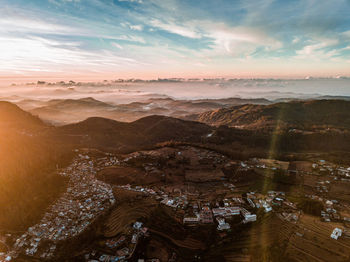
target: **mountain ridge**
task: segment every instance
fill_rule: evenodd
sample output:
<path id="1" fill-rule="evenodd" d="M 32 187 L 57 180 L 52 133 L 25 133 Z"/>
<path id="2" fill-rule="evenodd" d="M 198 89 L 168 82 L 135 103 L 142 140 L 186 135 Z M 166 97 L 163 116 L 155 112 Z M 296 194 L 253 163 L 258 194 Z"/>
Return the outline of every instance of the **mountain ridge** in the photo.
<path id="1" fill-rule="evenodd" d="M 295 101 L 275 103 L 270 105 L 254 105 L 248 104 L 210 111 L 201 114 L 191 115 L 184 119 L 193 120 L 216 126 L 225 125 L 232 127 L 237 127 L 251 129 L 268 129 L 275 128 L 278 124 L 280 128 L 301 128 L 312 129 L 320 127 L 341 128 L 350 128 L 350 101 L 333 100 L 317 100 Z"/>

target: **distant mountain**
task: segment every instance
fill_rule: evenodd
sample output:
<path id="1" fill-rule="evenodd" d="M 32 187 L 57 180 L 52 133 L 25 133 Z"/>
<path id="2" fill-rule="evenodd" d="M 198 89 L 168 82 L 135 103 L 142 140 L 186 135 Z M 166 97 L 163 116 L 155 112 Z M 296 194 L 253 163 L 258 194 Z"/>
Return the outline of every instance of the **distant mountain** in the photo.
<path id="1" fill-rule="evenodd" d="M 256 104 L 267 105 L 272 103 L 274 103 L 269 100 L 264 98 L 251 98 L 253 99 L 233 97 L 232 98 L 214 99 L 209 99 L 193 100 L 193 103 L 200 102 L 207 102 L 219 104 L 226 106 L 249 104 Z"/>
<path id="2" fill-rule="evenodd" d="M 74 99 L 56 99 L 48 101 L 45 106 L 39 107 L 35 109 L 31 110 L 31 112 L 36 113 L 40 113 L 40 111 L 49 109 L 50 110 L 70 110 L 89 109 L 93 109 L 98 107 L 101 108 L 109 108 L 113 107 L 112 105 L 102 102 L 91 97 L 86 97 L 88 98 Z"/>
<path id="3" fill-rule="evenodd" d="M 216 99 L 186 100 L 177 100 L 167 97 L 157 97 L 142 101 L 134 102 L 126 104 L 109 104 L 90 97 L 78 99 L 57 99 L 46 101 L 24 100 L 18 101 L 17 104 L 24 109 L 29 111 L 33 114 L 38 116 L 45 121 L 58 125 L 62 125 L 82 121 L 87 118 L 92 117 L 102 117 L 125 122 L 130 122 L 151 115 L 162 115 L 174 117 L 183 117 L 189 114 L 195 114 L 230 106 L 235 105 L 239 105 L 248 103 L 259 104 L 270 104 L 271 102 L 265 99 L 246 99 L 238 98 Z"/>
<path id="4" fill-rule="evenodd" d="M 339 100 L 350 101 L 350 96 L 337 96 L 326 95 L 322 96 L 315 96 L 311 98 L 308 97 L 304 98 L 292 98 L 294 97 L 288 98 L 281 98 L 273 100 L 272 104 L 273 103 L 286 102 L 296 101 L 300 101 L 323 100 Z"/>
<path id="5" fill-rule="evenodd" d="M 226 125 L 232 127 L 237 127 L 251 129 L 273 129 L 277 126 L 282 129 L 287 128 L 305 129 L 326 128 L 350 128 L 350 101 L 340 100 L 314 100 L 310 101 L 294 101 L 282 103 L 277 103 L 269 105 L 252 105 L 250 104 L 215 110 L 196 115 L 189 116 L 187 119 L 194 120 L 213 125 Z"/>
<path id="6" fill-rule="evenodd" d="M 9 101 L 16 104 L 17 105 L 22 109 L 26 111 L 28 111 L 35 108 L 41 107 L 46 105 L 47 101 L 44 101 L 32 99 L 24 99 L 20 98 L 22 99 L 17 99 L 13 100 L 9 99 L 4 99 L 5 101 Z"/>
<path id="7" fill-rule="evenodd" d="M 40 117 L 42 119 L 48 122 L 55 124 L 62 124 L 80 121 L 88 117 L 95 116 L 107 115 L 109 111 L 115 108 L 111 105 L 95 99 L 91 97 L 86 98 L 76 99 L 56 99 L 47 101 L 44 105 L 34 108 L 30 109 L 29 112 Z M 27 101 L 23 101 L 18 103 L 21 105 L 28 106 Z M 44 102 L 38 101 L 42 104 Z"/>
<path id="8" fill-rule="evenodd" d="M 191 112 L 200 111 L 205 112 L 203 111 L 218 109 L 224 107 L 228 107 L 236 105 L 249 104 L 271 104 L 272 102 L 266 99 L 261 98 L 257 99 L 230 98 L 218 99 L 207 99 L 185 100 L 177 100 L 170 98 L 160 98 L 162 99 L 156 98 L 158 99 L 150 99 L 145 102 L 152 105 L 156 105 L 161 108 L 169 108 L 173 109 L 175 108 L 179 111 L 184 111 Z"/>
<path id="9" fill-rule="evenodd" d="M 326 95 L 324 96 L 317 97 L 314 99 L 320 99 L 333 100 L 331 99 L 336 100 L 341 100 L 350 101 L 350 96 L 336 96 Z"/>
<path id="10" fill-rule="evenodd" d="M 37 117 L 36 117 L 29 113 L 21 109 L 16 105 L 12 103 L 4 101 L 0 101 L 0 125 L 3 129 L 4 128 L 30 129 L 35 129 L 45 127 L 45 124 Z"/>

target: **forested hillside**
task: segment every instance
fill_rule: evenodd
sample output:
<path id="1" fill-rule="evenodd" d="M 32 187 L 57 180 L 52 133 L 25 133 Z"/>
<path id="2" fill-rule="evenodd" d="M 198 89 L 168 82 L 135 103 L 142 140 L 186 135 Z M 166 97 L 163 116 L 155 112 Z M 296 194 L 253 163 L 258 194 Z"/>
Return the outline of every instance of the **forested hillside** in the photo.
<path id="1" fill-rule="evenodd" d="M 65 181 L 59 176 L 55 172 L 57 165 L 63 165 L 70 159 L 71 151 L 69 148 L 37 135 L 48 127 L 42 123 L 41 120 L 18 108 L 18 107 L 6 102 L 0 102 L 0 123 L 1 127 L 0 132 L 0 230 L 6 229 L 17 230 L 24 228 L 40 217 L 40 215 L 60 191 Z"/>

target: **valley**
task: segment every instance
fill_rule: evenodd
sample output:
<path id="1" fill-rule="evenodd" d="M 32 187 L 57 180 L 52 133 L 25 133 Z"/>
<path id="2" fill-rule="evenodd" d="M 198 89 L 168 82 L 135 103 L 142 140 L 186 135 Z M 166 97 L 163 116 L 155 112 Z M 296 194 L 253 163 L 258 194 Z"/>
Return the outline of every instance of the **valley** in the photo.
<path id="1" fill-rule="evenodd" d="M 3 102 L 1 112 L 3 116 L 2 123 L 12 135 L 27 141 L 29 150 L 35 145 L 56 145 L 40 157 L 54 156 L 57 160 L 46 160 L 52 164 L 45 169 L 50 175 L 40 174 L 40 179 L 55 178 L 59 183 L 46 182 L 48 188 L 58 185 L 56 193 L 51 189 L 52 198 L 39 205 L 36 196 L 29 191 L 25 196 L 36 209 L 35 218 L 24 218 L 21 210 L 11 211 L 15 217 L 22 216 L 21 226 L 17 226 L 14 219 L 11 226 L 2 225 L 0 258 L 21 261 L 219 261 L 346 261 L 350 256 L 347 250 L 350 245 L 349 233 L 350 205 L 346 190 L 349 182 L 350 162 L 348 156 L 348 142 L 337 143 L 339 136 L 338 130 L 343 130 L 342 136 L 347 137 L 347 121 L 340 123 L 324 115 L 322 124 L 329 127 L 325 133 L 311 121 L 321 123 L 319 119 L 308 118 L 303 127 L 295 125 L 290 115 L 281 129 L 272 128 L 279 114 L 273 113 L 260 119 L 270 119 L 253 128 L 223 125 L 215 115 L 209 122 L 203 118 L 198 122 L 164 116 L 147 116 L 132 122 L 122 122 L 100 117 L 91 117 L 80 122 L 59 126 L 51 125 L 7 102 Z M 311 106 L 329 107 L 328 111 L 334 110 L 345 118 L 349 101 L 325 100 L 311 102 L 288 102 L 288 106 L 300 113 L 300 103 L 305 109 Z M 243 108 L 252 120 L 258 114 L 256 106 Z M 303 128 L 304 132 L 290 132 L 292 127 Z M 17 203 L 29 208 L 24 200 L 17 198 Z M 342 233 L 334 239 L 330 236 L 338 230 Z M 14 202 L 9 202 L 2 207 L 10 209 Z M 277 141 L 271 144 L 271 137 Z M 35 186 L 33 181 L 28 188 Z M 289 114 L 291 109 L 284 109 Z"/>

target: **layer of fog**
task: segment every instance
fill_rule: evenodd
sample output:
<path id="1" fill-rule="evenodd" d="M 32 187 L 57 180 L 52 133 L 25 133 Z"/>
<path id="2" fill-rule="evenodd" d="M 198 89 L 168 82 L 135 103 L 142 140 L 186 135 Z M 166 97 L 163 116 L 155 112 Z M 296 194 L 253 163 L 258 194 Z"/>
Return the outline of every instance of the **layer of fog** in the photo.
<path id="1" fill-rule="evenodd" d="M 350 96 L 350 79 L 314 79 L 292 80 L 266 80 L 260 79 L 242 80 L 218 80 L 194 81 L 154 81 L 150 82 L 138 81 L 134 82 L 108 81 L 100 83 L 43 83 L 24 85 L 14 85 L 0 88 L 0 100 L 6 100 L 14 103 L 47 121 L 58 125 L 81 121 L 88 117 L 95 116 L 105 117 L 121 121 L 133 121 L 141 117 L 153 114 L 159 114 L 176 117 L 182 117 L 188 115 L 244 103 L 266 104 L 270 101 L 235 101 L 215 101 L 215 99 L 233 98 L 250 99 L 264 98 L 273 102 L 294 99 L 310 99 L 325 96 Z M 110 104 L 106 106 L 90 100 L 86 103 L 64 104 L 56 106 L 53 100 L 64 99 L 80 99 L 89 97 Z M 211 103 L 195 104 L 186 102 L 200 99 L 213 99 Z M 165 100 L 161 98 L 170 98 L 181 101 Z M 132 102 L 143 102 L 142 104 Z"/>
<path id="2" fill-rule="evenodd" d="M 12 86 L 0 89 L 0 97 L 14 100 L 21 99 L 49 100 L 52 99 L 77 99 L 85 97 L 92 97 L 98 100 L 115 104 L 128 103 L 138 101 L 143 101 L 155 97 L 170 97 L 176 99 L 213 99 L 233 97 L 248 98 L 265 98 L 271 100 L 282 98 L 310 98 L 323 95 L 342 96 L 350 96 L 350 79 L 326 79 L 292 80 L 262 80 L 233 80 L 229 81 L 219 80 L 214 80 L 198 82 L 153 82 L 149 83 L 145 82 L 137 83 L 106 83 L 77 86 L 66 86 L 54 85 L 50 86 L 42 85 L 38 85 Z"/>

